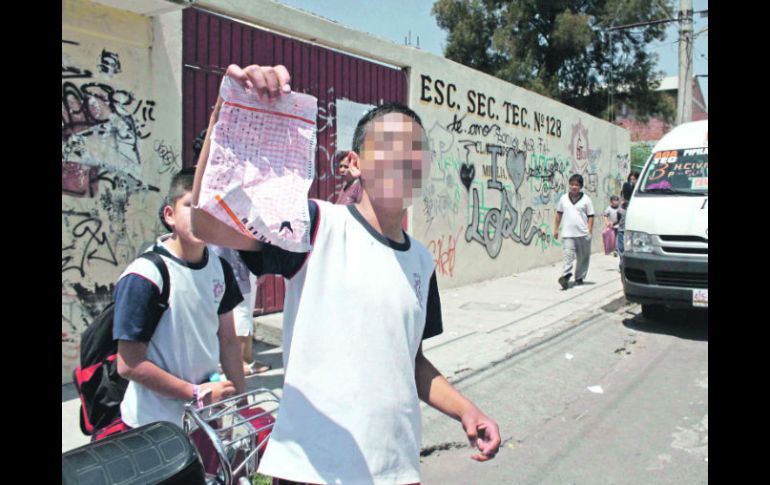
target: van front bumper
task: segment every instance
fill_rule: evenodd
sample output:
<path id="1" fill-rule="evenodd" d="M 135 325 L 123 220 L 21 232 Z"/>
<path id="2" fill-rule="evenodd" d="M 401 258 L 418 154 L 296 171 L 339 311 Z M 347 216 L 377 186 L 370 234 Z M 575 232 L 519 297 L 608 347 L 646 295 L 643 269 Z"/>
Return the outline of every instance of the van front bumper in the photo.
<path id="1" fill-rule="evenodd" d="M 693 258 L 669 256 L 665 256 L 649 253 L 624 253 L 622 267 L 622 279 L 626 299 L 635 303 L 652 304 L 663 304 L 673 307 L 685 308 L 693 306 L 693 291 L 699 289 L 708 289 L 708 258 Z"/>

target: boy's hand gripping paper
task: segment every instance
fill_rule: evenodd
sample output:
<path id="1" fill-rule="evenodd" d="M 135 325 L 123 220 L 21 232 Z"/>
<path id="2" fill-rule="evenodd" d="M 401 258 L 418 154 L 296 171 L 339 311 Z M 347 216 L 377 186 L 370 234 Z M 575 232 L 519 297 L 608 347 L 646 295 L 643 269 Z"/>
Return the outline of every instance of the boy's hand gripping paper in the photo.
<path id="1" fill-rule="evenodd" d="M 250 237 L 295 252 L 304 252 L 310 249 L 310 219 L 307 203 L 307 194 L 315 173 L 316 129 L 317 99 L 309 95 L 294 93 L 282 95 L 275 101 L 260 101 L 253 89 L 246 90 L 225 75 L 219 91 L 224 101 L 212 133 L 210 150 L 199 199 L 199 207 L 228 225 Z"/>

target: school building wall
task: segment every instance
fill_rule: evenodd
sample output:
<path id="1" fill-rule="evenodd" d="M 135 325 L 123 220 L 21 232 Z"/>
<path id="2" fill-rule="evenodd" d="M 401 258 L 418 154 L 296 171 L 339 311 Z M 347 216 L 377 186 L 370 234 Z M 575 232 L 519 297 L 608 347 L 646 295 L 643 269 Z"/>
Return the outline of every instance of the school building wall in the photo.
<path id="1" fill-rule="evenodd" d="M 554 101 L 434 55 L 384 40 L 269 0 L 212 0 L 195 2 L 195 7 L 227 16 L 253 26 L 406 70 L 409 77 L 409 104 L 421 117 L 431 144 L 433 163 L 420 195 L 409 212 L 409 232 L 433 253 L 441 287 L 445 288 L 508 275 L 561 260 L 560 242 L 552 239 L 555 201 L 566 191 L 570 174 L 581 173 L 598 215 L 607 206 L 610 194 L 618 193 L 629 170 L 629 132 Z M 172 11 L 140 15 L 112 0 L 110 7 L 86 0 L 63 0 L 62 30 L 62 382 L 68 382 L 78 357 L 80 332 L 109 300 L 112 286 L 126 264 L 163 230 L 156 214 L 171 177 L 182 165 L 182 8 L 186 2 L 153 2 Z M 328 107 L 322 124 L 333 127 L 337 135 L 352 132 L 350 116 L 342 117 L 352 109 L 350 103 L 339 99 L 335 108 Z M 601 226 L 599 217 L 594 229 L 594 249 L 599 251 Z M 103 101 L 77 104 L 103 91 Z M 340 149 L 350 141 L 337 140 Z"/>
<path id="2" fill-rule="evenodd" d="M 413 207 L 413 232 L 433 253 L 441 286 L 450 287 L 509 275 L 562 260 L 561 241 L 553 239 L 556 201 L 568 190 L 568 178 L 576 172 L 584 177 L 584 192 L 591 197 L 597 216 L 593 231 L 594 251 L 601 248 L 601 214 L 612 194 L 618 194 L 629 171 L 629 133 L 623 129 L 552 100 L 438 57 L 426 55 L 423 61 L 413 66 L 410 78 L 411 104 L 422 117 L 433 151 L 433 165 L 421 197 Z"/>
<path id="3" fill-rule="evenodd" d="M 79 360 L 80 334 L 110 300 L 114 283 L 127 264 L 163 231 L 157 214 L 172 175 L 180 169 L 181 103 L 180 85 L 181 67 L 181 12 L 172 12 L 153 18 L 83 0 L 64 0 L 62 4 L 62 382 L 71 382 L 71 373 Z"/>

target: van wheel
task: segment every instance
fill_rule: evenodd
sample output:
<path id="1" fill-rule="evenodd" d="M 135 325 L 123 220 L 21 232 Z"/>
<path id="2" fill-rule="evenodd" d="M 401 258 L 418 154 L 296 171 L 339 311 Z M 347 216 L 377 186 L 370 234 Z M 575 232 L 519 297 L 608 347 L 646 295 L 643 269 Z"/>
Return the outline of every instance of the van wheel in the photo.
<path id="1" fill-rule="evenodd" d="M 648 320 L 652 320 L 659 319 L 663 317 L 665 313 L 665 309 L 664 305 L 658 304 L 641 304 L 643 317 Z"/>

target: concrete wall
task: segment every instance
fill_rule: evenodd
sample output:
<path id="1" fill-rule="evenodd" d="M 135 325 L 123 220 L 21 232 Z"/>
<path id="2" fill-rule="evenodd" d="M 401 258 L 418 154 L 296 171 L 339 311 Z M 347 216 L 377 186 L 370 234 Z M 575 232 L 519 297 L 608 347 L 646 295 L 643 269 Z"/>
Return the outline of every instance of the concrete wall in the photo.
<path id="1" fill-rule="evenodd" d="M 575 172 L 584 176 L 586 193 L 591 197 L 598 215 L 608 205 L 610 195 L 618 194 L 629 169 L 629 132 L 611 124 L 539 95 L 435 56 L 411 68 L 410 83 L 410 104 L 420 115 L 430 138 L 434 158 L 431 174 L 413 211 L 413 232 L 433 253 L 442 288 L 509 275 L 562 259 L 560 242 L 552 239 L 556 200 L 568 190 L 568 178 Z M 601 248 L 601 223 L 597 220 L 594 231 L 594 250 Z"/>
<path id="2" fill-rule="evenodd" d="M 68 382 L 79 357 L 79 334 L 110 300 L 114 282 L 128 262 L 161 232 L 157 212 L 172 175 L 181 168 L 181 76 L 175 74 L 181 71 L 181 12 L 169 13 L 154 19 L 81 0 L 65 0 L 62 4 L 62 382 Z M 175 33 L 176 40 L 170 42 L 166 33 Z"/>

